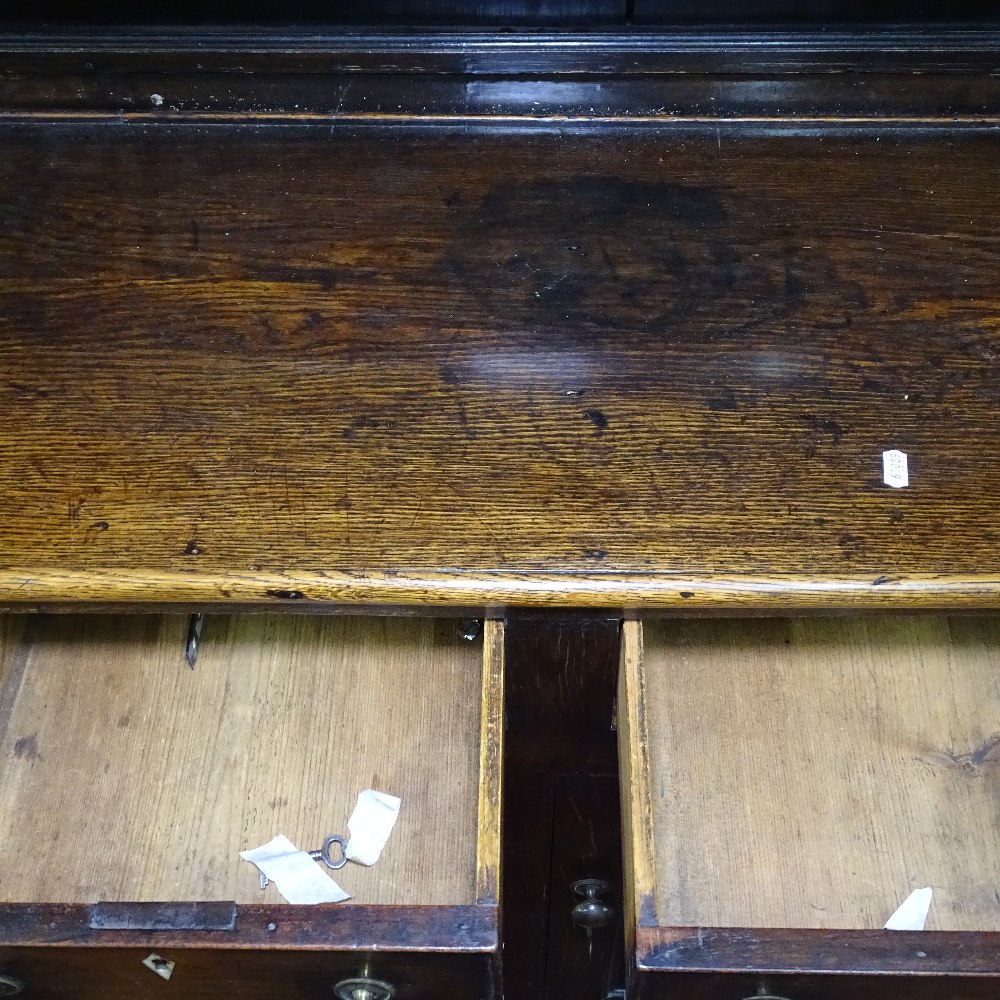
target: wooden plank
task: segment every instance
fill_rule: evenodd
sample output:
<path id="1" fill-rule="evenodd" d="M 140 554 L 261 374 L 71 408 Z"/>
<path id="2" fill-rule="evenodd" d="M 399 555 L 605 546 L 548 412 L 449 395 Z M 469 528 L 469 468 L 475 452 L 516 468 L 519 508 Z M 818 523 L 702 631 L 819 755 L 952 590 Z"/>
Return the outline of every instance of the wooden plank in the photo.
<path id="1" fill-rule="evenodd" d="M 481 644 L 460 639 L 455 623 L 416 619 L 345 619 L 290 616 L 207 619 L 196 670 L 189 669 L 183 657 L 184 618 L 72 617 L 43 619 L 33 625 L 24 675 L 0 740 L 0 841 L 4 846 L 0 901 L 51 902 L 230 900 L 246 903 L 281 902 L 274 886 L 261 893 L 255 869 L 237 856 L 282 832 L 303 849 L 318 848 L 328 833 L 345 833 L 358 791 L 371 787 L 402 796 L 401 814 L 382 859 L 371 869 L 351 864 L 334 876 L 358 904 L 468 904 L 475 903 Z"/>
<path id="2" fill-rule="evenodd" d="M 25 664 L 23 637 L 29 620 L 26 616 L 0 615 L 0 733 L 4 732 L 10 717 L 16 697 L 22 681 Z"/>
<path id="3" fill-rule="evenodd" d="M 520 743 L 538 738 L 551 743 L 557 735 L 608 734 L 612 732 L 620 653 L 620 617 L 610 614 L 553 614 L 527 612 L 509 614 L 505 622 L 505 640 L 510 662 L 516 666 L 509 668 L 505 699 L 506 727 L 508 734 L 516 732 Z"/>
<path id="4" fill-rule="evenodd" d="M 168 986 L 141 963 L 152 951 L 149 942 L 130 947 L 111 942 L 104 947 L 63 948 L 29 947 L 2 949 L 0 957 L 6 968 L 15 968 L 31 990 L 24 995 L 51 1000 L 67 993 L 67 982 L 73 982 L 73 996 L 83 1000 L 161 1000 L 165 997 L 182 996 L 189 1000 L 214 1000 L 221 996 L 237 996 L 244 1000 L 312 1000 L 333 995 L 333 985 L 344 979 L 353 978 L 363 971 L 410 993 L 414 1000 L 427 1000 L 436 988 L 449 997 L 489 997 L 491 988 L 488 959 L 481 954 L 445 955 L 433 952 L 406 954 L 379 949 L 366 956 L 329 946 L 344 921 L 333 919 L 334 928 L 326 947 L 308 951 L 268 946 L 223 950 L 192 942 L 185 951 L 171 953 L 178 963 Z M 321 928 L 328 923 L 327 915 L 300 907 L 299 923 L 311 918 Z M 434 909 L 427 912 L 431 921 L 443 915 Z M 485 907 L 482 916 L 496 916 Z"/>
<path id="5" fill-rule="evenodd" d="M 477 882 L 476 903 L 498 905 L 500 897 L 501 872 L 500 868 L 503 792 L 503 752 L 505 736 L 504 691 L 505 658 L 504 623 L 495 619 L 487 619 L 484 623 L 481 703 L 480 708 L 479 777 L 476 874 Z"/>
<path id="6" fill-rule="evenodd" d="M 593 130 L 572 135 L 391 129 L 298 131 L 56 125 L 5 129 L 0 174 L 0 442 L 0 605 L 142 601 L 671 608 L 994 607 L 1000 594 L 1000 457 L 995 360 L 1000 351 L 995 266 L 1000 240 L 996 134 L 953 131 L 839 134 Z M 881 452 L 894 446 L 910 454 L 911 487 L 897 491 L 881 484 Z"/>
<path id="7" fill-rule="evenodd" d="M 643 668 L 649 736 L 652 824 L 655 831 L 656 905 L 659 926 L 879 929 L 912 889 L 931 885 L 934 895 L 927 926 L 929 930 L 1000 931 L 1000 884 L 996 860 L 1000 847 L 995 788 L 1000 762 L 1000 676 L 996 668 L 1000 621 L 995 618 L 875 618 L 647 623 Z"/>
<path id="8" fill-rule="evenodd" d="M 651 798 L 650 739 L 644 679 L 643 626 L 641 622 L 627 621 L 622 624 L 618 697 L 619 764 L 623 845 L 623 874 L 626 974 L 630 983 L 636 971 L 630 956 L 637 955 L 637 934 L 642 928 L 657 925 L 657 882 L 654 816 Z"/>
<path id="9" fill-rule="evenodd" d="M 196 929 L 182 924 L 156 932 L 156 946 L 174 949 L 248 949 L 256 951 L 337 951 L 372 952 L 467 951 L 494 954 L 498 946 L 498 908 L 478 905 L 386 905 L 362 903 L 305 906 L 268 901 L 239 905 L 235 928 L 230 931 Z M 149 930 L 107 930 L 95 927 L 94 910 L 117 906 L 140 915 L 150 904 L 52 904 L 3 903 L 0 913 L 0 949 L 13 946 L 44 948 L 57 945 L 99 949 L 149 946 L 151 938 Z M 218 908 L 234 906 L 233 902 L 200 904 Z"/>
<path id="10" fill-rule="evenodd" d="M 851 983 L 850 975 L 882 974 L 878 992 L 894 980 L 911 986 L 926 977 L 946 975 L 956 977 L 950 989 L 939 989 L 934 997 L 964 998 L 957 984 L 982 982 L 1000 975 L 999 934 L 995 932 L 947 931 L 901 933 L 884 930 L 758 928 L 658 927 L 640 929 L 638 936 L 639 968 L 655 975 L 642 977 L 646 983 L 660 978 L 666 983 L 688 982 L 687 977 L 660 976 L 655 973 L 674 972 L 720 974 L 732 982 L 733 973 L 745 973 L 760 981 L 760 975 L 775 972 L 797 977 L 830 974 Z M 840 997 L 823 989 L 822 996 Z M 860 995 L 844 992 L 844 997 Z"/>

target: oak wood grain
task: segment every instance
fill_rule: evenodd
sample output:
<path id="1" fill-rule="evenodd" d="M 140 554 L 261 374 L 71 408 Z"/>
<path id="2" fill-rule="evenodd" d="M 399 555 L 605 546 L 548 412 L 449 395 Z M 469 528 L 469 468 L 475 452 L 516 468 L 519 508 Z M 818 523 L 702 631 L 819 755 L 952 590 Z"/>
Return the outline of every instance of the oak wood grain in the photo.
<path id="1" fill-rule="evenodd" d="M 498 905 L 500 899 L 504 745 L 505 741 L 505 655 L 504 624 L 491 618 L 483 624 L 479 751 L 476 869 L 476 903 Z"/>
<path id="2" fill-rule="evenodd" d="M 2 606 L 115 602 L 509 605 L 676 609 L 996 606 L 1000 590 L 996 260 L 1000 196 L 996 136 L 943 130 L 882 134 L 624 131 L 559 134 L 475 131 L 56 126 L 4 129 L 0 193 L 0 595 Z M 880 453 L 892 446 L 910 454 L 911 487 L 893 491 L 881 483 Z"/>
<path id="3" fill-rule="evenodd" d="M 318 848 L 328 833 L 345 833 L 357 793 L 368 786 L 402 796 L 401 813 L 383 857 L 372 869 L 350 864 L 334 876 L 357 904 L 473 904 L 477 897 L 477 817 L 480 782 L 480 691 L 483 685 L 482 644 L 461 639 L 455 623 L 418 619 L 278 617 L 207 618 L 195 671 L 183 657 L 185 618 L 59 616 L 29 620 L 20 641 L 5 647 L 5 664 L 21 659 L 25 668 L 11 671 L 0 703 L 12 706 L 0 735 L 0 841 L 3 845 L 2 902 L 52 902 L 230 900 L 246 903 L 282 902 L 274 886 L 261 893 L 256 871 L 237 854 L 283 832 L 301 849 Z M 500 848 L 493 857 L 480 856 L 496 873 Z"/>
<path id="4" fill-rule="evenodd" d="M 648 731 L 649 820 L 654 832 L 656 923 L 664 927 L 825 928 L 879 929 L 913 888 L 934 888 L 927 930 L 1000 931 L 996 781 L 1000 773 L 1000 677 L 996 669 L 1000 624 L 995 618 L 916 617 L 645 623 L 643 648 L 629 630 L 625 642 L 639 652 L 643 697 L 631 671 L 628 697 L 644 705 Z"/>
<path id="5" fill-rule="evenodd" d="M 620 789 L 623 830 L 623 856 L 625 912 L 624 925 L 627 955 L 635 953 L 638 928 L 657 925 L 657 883 L 654 815 L 651 780 L 650 740 L 644 666 L 643 625 L 637 621 L 623 622 L 621 646 L 617 710 L 619 741 Z"/>

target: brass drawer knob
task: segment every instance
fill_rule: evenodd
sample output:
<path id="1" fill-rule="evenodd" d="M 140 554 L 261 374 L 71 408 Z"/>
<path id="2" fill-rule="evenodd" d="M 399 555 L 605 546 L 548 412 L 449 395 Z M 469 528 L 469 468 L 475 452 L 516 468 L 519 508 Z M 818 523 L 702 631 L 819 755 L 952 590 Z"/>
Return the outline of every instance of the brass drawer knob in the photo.
<path id="1" fill-rule="evenodd" d="M 386 982 L 365 977 L 356 977 L 341 981 L 335 985 L 334 990 L 337 1000 L 391 1000 L 395 992 L 393 987 Z"/>
<path id="2" fill-rule="evenodd" d="M 0 973 L 0 997 L 16 996 L 24 992 L 25 988 L 25 984 L 18 978 L 9 974 L 4 973 Z"/>
<path id="3" fill-rule="evenodd" d="M 765 986 L 760 986 L 757 992 L 752 996 L 744 998 L 744 1000 L 788 1000 L 788 998 L 773 993 Z"/>
<path id="4" fill-rule="evenodd" d="M 571 909 L 571 918 L 576 925 L 586 929 L 589 933 L 610 923 L 615 915 L 612 907 L 599 898 L 610 889 L 608 883 L 599 879 L 584 879 L 573 883 L 572 889 L 576 894 L 585 897 Z"/>

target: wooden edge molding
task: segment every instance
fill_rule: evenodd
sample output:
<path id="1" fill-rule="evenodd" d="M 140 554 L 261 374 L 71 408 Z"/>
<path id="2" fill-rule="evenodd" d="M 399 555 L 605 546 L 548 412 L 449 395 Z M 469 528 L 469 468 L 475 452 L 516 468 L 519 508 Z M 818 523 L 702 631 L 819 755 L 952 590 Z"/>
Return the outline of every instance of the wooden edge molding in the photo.
<path id="1" fill-rule="evenodd" d="M 837 974 L 942 975 L 1000 975 L 1000 932 L 976 932 L 853 930 L 640 927 L 637 933 L 636 965 L 643 972 L 667 972 Z"/>
<path id="2" fill-rule="evenodd" d="M 23 611 L 100 604 L 108 608 L 141 605 L 229 606 L 244 605 L 295 607 L 301 609 L 428 606 L 482 608 L 495 614 L 506 607 L 661 610 L 689 612 L 755 612 L 870 609 L 877 610 L 964 610 L 1000 608 L 1000 576 L 943 576 L 922 578 L 816 579 L 776 575 L 765 578 L 735 577 L 680 577 L 669 574 L 587 574 L 478 570 L 443 572 L 360 573 L 347 570 L 290 574 L 192 574 L 151 570 L 40 570 L 0 569 L 0 610 Z"/>
<path id="3" fill-rule="evenodd" d="M 122 64 L 147 69 L 156 57 L 168 57 L 172 65 L 187 56 L 193 69 L 211 72 L 225 56 L 224 67 L 233 67 L 231 56 L 271 60 L 275 73 L 309 64 L 318 70 L 347 68 L 355 72 L 387 72 L 494 73 L 498 68 L 519 73 L 554 64 L 564 72 L 647 73 L 654 69 L 682 66 L 733 68 L 751 61 L 795 69 L 812 59 L 837 60 L 842 67 L 867 68 L 876 57 L 881 65 L 925 68 L 930 65 L 995 65 L 1000 39 L 996 24 L 866 24 L 862 26 L 729 28 L 638 26 L 566 31 L 540 28 L 493 30 L 471 27 L 422 29 L 411 26 L 372 28 L 338 25 L 332 28 L 301 27 L 198 25 L 183 26 L 129 25 L 48 29 L 40 27 L 0 31 L 0 53 L 10 56 L 31 56 L 60 65 L 92 66 L 95 55 L 132 61 Z"/>
<path id="4" fill-rule="evenodd" d="M 0 32 L 0 109 L 16 121 L 93 114 L 114 124 L 267 122 L 377 124 L 497 121 L 530 123 L 559 118 L 673 125 L 679 117 L 716 124 L 727 120 L 834 120 L 884 129 L 893 120 L 950 126 L 995 124 L 1000 67 L 1000 34 L 995 27 L 869 26 L 854 30 L 665 31 L 638 27 L 582 33 L 535 31 L 498 34 L 474 30 L 384 31 L 129 27 L 49 31 Z M 770 86 L 746 87 L 745 78 L 767 79 Z M 865 92 L 858 86 L 857 75 L 864 74 Z"/>
<path id="5" fill-rule="evenodd" d="M 504 623 L 495 619 L 487 619 L 484 624 L 482 692 L 481 713 L 476 887 L 477 904 L 498 905 L 500 894 L 500 870 L 502 815 L 502 784 L 504 728 Z"/>
<path id="6" fill-rule="evenodd" d="M 496 908 L 484 906 L 325 904 L 310 906 L 276 905 L 237 905 L 232 929 L 200 929 L 185 919 L 172 928 L 161 924 L 148 930 L 148 904 L 132 904 L 137 917 L 126 926 L 120 918 L 115 929 L 106 929 L 95 918 L 94 907 L 84 904 L 36 904 L 0 903 L 0 948 L 15 946 L 159 947 L 190 948 L 266 948 L 270 950 L 296 950 L 494 953 L 498 946 L 498 917 Z M 116 904 L 119 919 L 130 904 Z"/>
<path id="7" fill-rule="evenodd" d="M 655 894 L 655 855 L 651 805 L 651 790 L 647 724 L 645 714 L 645 696 L 642 667 L 643 651 L 642 622 L 628 621 L 623 623 L 618 708 L 622 811 L 624 825 L 625 885 L 629 940 L 642 928 L 657 926 Z"/>

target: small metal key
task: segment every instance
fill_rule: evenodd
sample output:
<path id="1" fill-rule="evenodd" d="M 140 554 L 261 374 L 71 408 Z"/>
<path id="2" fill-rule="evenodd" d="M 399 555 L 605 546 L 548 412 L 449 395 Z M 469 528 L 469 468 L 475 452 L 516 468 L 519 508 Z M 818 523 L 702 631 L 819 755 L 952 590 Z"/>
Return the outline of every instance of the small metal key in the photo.
<path id="1" fill-rule="evenodd" d="M 347 839 L 337 835 L 329 835 L 324 841 L 323 845 L 320 849 L 307 852 L 314 860 L 321 861 L 332 870 L 337 870 L 344 867 L 347 862 Z M 331 856 L 330 849 L 335 843 L 340 849 L 340 856 L 335 862 Z M 266 889 L 270 881 L 266 875 L 261 871 L 260 876 L 260 886 L 262 890 Z"/>

